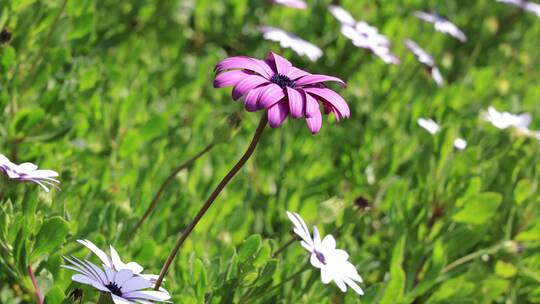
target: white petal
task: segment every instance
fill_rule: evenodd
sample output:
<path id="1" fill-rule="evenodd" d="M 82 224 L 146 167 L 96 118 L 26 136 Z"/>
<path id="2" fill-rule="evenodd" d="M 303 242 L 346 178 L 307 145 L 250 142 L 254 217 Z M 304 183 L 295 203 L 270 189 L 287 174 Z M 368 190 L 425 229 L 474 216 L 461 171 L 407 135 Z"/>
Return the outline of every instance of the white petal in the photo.
<path id="1" fill-rule="evenodd" d="M 122 286 L 125 282 L 133 277 L 133 273 L 131 270 L 127 269 L 121 269 L 116 274 L 114 282 L 117 283 L 118 286 Z"/>
<path id="2" fill-rule="evenodd" d="M 362 295 L 365 293 L 363 291 L 357 283 L 352 280 L 348 278 L 344 278 L 345 283 L 354 290 L 357 294 Z"/>
<path id="3" fill-rule="evenodd" d="M 111 294 L 113 301 L 116 304 L 130 304 L 135 302 L 133 302 L 128 300 L 122 297 L 117 296 L 113 294 Z"/>
<path id="4" fill-rule="evenodd" d="M 110 259 L 106 253 L 102 250 L 97 247 L 94 243 L 90 241 L 85 239 L 86 240 L 77 240 L 77 242 L 88 248 L 91 251 L 102 261 L 102 263 L 109 267 L 112 267 L 110 260 Z"/>
<path id="5" fill-rule="evenodd" d="M 440 129 L 440 127 L 436 122 L 429 118 L 427 119 L 423 118 L 419 118 L 417 121 L 418 125 L 424 129 L 431 134 L 436 134 Z"/>
<path id="6" fill-rule="evenodd" d="M 337 260 L 344 261 L 348 260 L 349 256 L 347 252 L 345 250 L 339 249 L 334 249 L 331 254 L 333 258 Z M 324 244 L 324 241 L 323 242 Z"/>
<path id="7" fill-rule="evenodd" d="M 317 257 L 315 253 L 312 253 L 310 257 L 310 261 L 312 265 L 313 266 L 317 268 L 321 268 L 325 266 Z"/>
<path id="8" fill-rule="evenodd" d="M 322 283 L 327 284 L 331 282 L 332 280 L 332 275 L 331 270 L 325 267 L 321 268 L 321 279 Z"/>
<path id="9" fill-rule="evenodd" d="M 120 287 L 122 288 L 122 293 L 126 293 L 131 291 L 140 290 L 152 287 L 153 285 L 150 281 L 141 277 L 134 277 L 130 279 L 129 279 L 123 283 Z"/>
<path id="10" fill-rule="evenodd" d="M 463 150 L 467 147 L 467 143 L 464 139 L 460 138 L 456 138 L 454 141 L 454 147 L 458 149 Z"/>
<path id="11" fill-rule="evenodd" d="M 112 263 L 112 268 L 113 268 L 118 271 L 122 269 L 126 268 L 124 263 L 121 260 L 117 251 L 111 246 L 110 245 L 111 258 L 110 256 Z"/>
<path id="12" fill-rule="evenodd" d="M 79 283 L 90 285 L 92 285 L 95 281 L 91 278 L 85 275 L 81 274 L 76 274 L 72 276 L 72 280 Z"/>
<path id="13" fill-rule="evenodd" d="M 133 270 L 131 271 L 135 274 L 139 274 L 145 269 L 142 266 L 135 262 L 130 262 L 124 265 L 128 269 Z"/>
<path id="14" fill-rule="evenodd" d="M 336 242 L 333 236 L 331 235 L 326 235 L 322 242 L 322 247 L 326 249 L 327 250 L 334 250 L 336 246 Z"/>
<path id="15" fill-rule="evenodd" d="M 341 278 L 338 278 L 334 277 L 334 281 L 338 287 L 342 292 L 346 292 L 347 288 L 345 283 L 344 282 Z"/>
<path id="16" fill-rule="evenodd" d="M 168 294 L 158 291 L 136 291 L 132 292 L 129 292 L 124 294 L 125 297 L 129 299 L 143 299 L 157 301 L 163 301 L 168 300 L 171 298 Z"/>

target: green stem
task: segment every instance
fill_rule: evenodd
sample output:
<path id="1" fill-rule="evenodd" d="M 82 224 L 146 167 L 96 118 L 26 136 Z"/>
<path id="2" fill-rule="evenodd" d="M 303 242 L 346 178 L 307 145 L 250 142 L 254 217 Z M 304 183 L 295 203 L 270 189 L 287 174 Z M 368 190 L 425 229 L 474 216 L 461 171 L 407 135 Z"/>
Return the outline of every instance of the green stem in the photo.
<path id="1" fill-rule="evenodd" d="M 445 267 L 441 272 L 446 273 L 461 265 L 466 263 L 479 257 L 480 257 L 485 254 L 493 254 L 497 252 L 505 246 L 506 242 L 504 241 L 491 247 L 486 248 L 472 253 L 456 260 Z"/>

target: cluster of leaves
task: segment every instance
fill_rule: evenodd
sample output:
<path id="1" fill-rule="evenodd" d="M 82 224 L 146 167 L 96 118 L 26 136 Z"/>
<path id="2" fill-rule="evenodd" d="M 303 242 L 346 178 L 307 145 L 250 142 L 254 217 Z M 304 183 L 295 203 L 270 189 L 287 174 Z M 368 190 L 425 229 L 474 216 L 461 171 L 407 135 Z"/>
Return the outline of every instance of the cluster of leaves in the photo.
<path id="1" fill-rule="evenodd" d="M 215 185 L 244 150 L 261 114 L 243 113 L 237 135 L 230 136 L 225 118 L 242 107 L 223 90 L 212 90 L 213 65 L 230 54 L 263 57 L 269 49 L 282 54 L 307 71 L 338 76 L 348 81 L 349 89 L 340 91 L 351 106 L 352 118 L 335 125 L 329 117 L 319 135 L 311 136 L 302 121 L 289 120 L 279 129 L 266 131 L 254 156 L 205 216 L 181 251 L 165 283 L 177 303 L 255 302 L 260 303 L 330 302 L 343 303 L 540 303 L 540 198 L 538 194 L 539 142 L 496 129 L 480 121 L 478 113 L 492 104 L 502 111 L 540 113 L 540 49 L 540 19 L 491 0 L 450 0 L 431 8 L 428 0 L 341 0 L 340 4 L 390 37 L 403 65 L 390 68 L 340 35 L 338 22 L 325 10 L 331 0 L 313 0 L 305 11 L 270 5 L 268 1 L 258 0 L 68 1 L 8 0 L 0 5 L 0 105 L 0 151 L 14 161 L 30 161 L 61 172 L 62 191 L 42 192 L 36 187 L 0 179 L 0 303 L 32 302 L 34 289 L 28 273 L 32 268 L 48 303 L 58 303 L 73 290 L 69 271 L 61 269 L 62 255 L 88 255 L 74 240 L 89 238 L 101 247 L 112 244 L 126 257 L 142 263 L 148 272 L 158 272 L 177 235 L 186 226 Z M 292 238 L 284 210 L 294 210 L 327 233 L 335 232 L 339 247 L 346 248 L 365 281 L 366 297 L 342 293 L 334 286 L 321 287 L 316 270 L 305 270 L 306 254 L 296 243 L 274 257 L 274 252 Z M 256 29 L 259 24 L 278 26 L 322 47 L 325 54 L 316 64 L 261 38 Z M 186 170 L 181 171 L 161 199 L 158 207 L 129 246 L 125 246 L 128 234 L 171 169 L 213 143 L 214 149 Z M 400 42 L 410 37 L 433 54 L 449 84 L 437 89 Z M 437 32 L 412 16 L 412 11 L 436 9 L 466 31 L 470 42 L 462 44 Z M 433 137 L 416 125 L 417 117 L 432 117 L 442 124 L 442 131 Z M 458 134 L 470 143 L 465 151 L 453 150 L 453 140 Z M 96 299 L 92 290 L 85 290 L 85 301 Z M 540 118 L 534 118 L 532 129 L 540 129 Z"/>

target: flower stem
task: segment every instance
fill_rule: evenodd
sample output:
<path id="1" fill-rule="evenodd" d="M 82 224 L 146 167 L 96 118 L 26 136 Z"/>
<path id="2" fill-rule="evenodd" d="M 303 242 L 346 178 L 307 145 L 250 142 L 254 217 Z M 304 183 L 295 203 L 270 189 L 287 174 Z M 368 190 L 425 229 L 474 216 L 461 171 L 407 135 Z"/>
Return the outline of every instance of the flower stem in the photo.
<path id="1" fill-rule="evenodd" d="M 163 183 L 153 198 L 149 206 L 142 217 L 137 223 L 130 233 L 126 241 L 126 245 L 129 245 L 138 230 L 147 219 L 157 206 L 158 202 L 162 195 L 164 191 L 174 179 L 175 177 L 180 171 L 193 165 L 196 160 L 208 152 L 216 145 L 212 142 L 197 154 L 190 159 L 184 162 L 172 170 L 169 176 L 165 179 Z"/>
<path id="2" fill-rule="evenodd" d="M 268 121 L 266 112 L 261 118 L 258 126 L 249 146 L 244 154 L 231 170 L 221 181 L 201 208 L 193 220 L 183 232 L 172 250 L 163 266 L 155 285 L 155 290 L 159 290 L 163 280 L 169 269 L 181 246 L 190 234 L 194 228 L 221 192 L 243 166 L 252 155 L 259 141 Z"/>
<path id="3" fill-rule="evenodd" d="M 485 248 L 472 253 L 456 260 L 448 265 L 444 268 L 443 267 L 442 273 L 446 273 L 459 266 L 472 260 L 482 256 L 482 255 L 487 254 L 493 254 L 495 253 L 504 247 L 506 243 L 504 241 L 491 247 Z"/>
<path id="4" fill-rule="evenodd" d="M 27 268 L 29 276 L 30 276 L 34 288 L 35 294 L 35 296 L 38 304 L 43 304 L 44 302 L 43 294 L 42 293 L 40 288 L 38 284 L 34 273 L 31 266 L 29 265 Z"/>

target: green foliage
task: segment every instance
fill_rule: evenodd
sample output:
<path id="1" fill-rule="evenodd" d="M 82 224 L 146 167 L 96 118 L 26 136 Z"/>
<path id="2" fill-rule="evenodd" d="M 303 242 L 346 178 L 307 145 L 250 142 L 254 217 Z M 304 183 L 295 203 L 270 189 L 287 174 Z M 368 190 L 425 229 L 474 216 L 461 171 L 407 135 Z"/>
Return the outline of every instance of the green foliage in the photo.
<path id="1" fill-rule="evenodd" d="M 88 238 L 104 249 L 113 244 L 125 261 L 138 261 L 148 273 L 158 273 L 179 232 L 186 227 L 207 197 L 247 147 L 261 113 L 249 113 L 230 98 L 230 89 L 213 89 L 214 65 L 226 56 L 241 55 L 263 58 L 269 50 L 282 54 L 299 67 L 310 72 L 337 76 L 347 81 L 348 89 L 336 89 L 349 103 L 352 117 L 337 124 L 332 116 L 325 117 L 321 132 L 312 137 L 302 120 L 288 119 L 280 129 L 267 129 L 253 157 L 218 198 L 181 249 L 164 284 L 178 303 L 540 303 L 540 197 L 538 193 L 540 142 L 508 130 L 498 130 L 478 117 L 490 104 L 503 111 L 533 113 L 532 129 L 540 129 L 540 48 L 540 18 L 491 0 L 466 1 L 388 0 L 343 0 L 337 2 L 359 18 L 377 27 L 393 41 L 392 50 L 403 60 L 400 66 L 388 66 L 342 37 L 339 23 L 325 10 L 331 0 L 308 0 L 309 10 L 296 10 L 271 4 L 267 0 L 57 1 L 11 0 L 0 3 L 0 29 L 9 28 L 13 38 L 0 46 L 0 152 L 17 163 L 28 162 L 60 172 L 61 189 L 46 193 L 35 184 L 15 182 L 0 176 L 0 303 L 29 303 L 36 300 L 27 267 L 33 268 L 47 303 L 59 303 L 77 288 L 83 288 L 84 303 L 95 303 L 100 295 L 94 290 L 71 282 L 72 272 L 61 268 L 63 254 L 98 260 L 74 241 Z M 310 226 L 317 225 L 324 234 L 332 233 L 363 277 L 364 297 L 321 283 L 319 271 L 311 267 L 308 254 L 296 241 L 276 255 L 276 251 L 291 239 L 291 227 L 284 210 L 299 212 Z M 280 27 L 324 48 L 324 56 L 315 63 L 260 37 L 257 28 L 260 23 Z M 152 214 L 128 247 L 125 239 L 173 168 L 197 154 L 211 143 L 216 143 L 212 150 L 175 176 Z M 413 11 L 434 9 L 460 26 L 470 39 L 464 45 L 414 17 Z M 401 42 L 410 37 L 434 56 L 447 83 L 438 89 Z M 416 125 L 418 117 L 431 117 L 442 125 L 434 137 Z M 463 152 L 452 147 L 457 135 L 467 140 L 468 146 Z M 361 196 L 364 206 L 354 204 Z"/>

